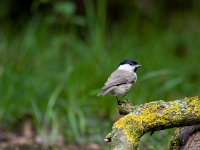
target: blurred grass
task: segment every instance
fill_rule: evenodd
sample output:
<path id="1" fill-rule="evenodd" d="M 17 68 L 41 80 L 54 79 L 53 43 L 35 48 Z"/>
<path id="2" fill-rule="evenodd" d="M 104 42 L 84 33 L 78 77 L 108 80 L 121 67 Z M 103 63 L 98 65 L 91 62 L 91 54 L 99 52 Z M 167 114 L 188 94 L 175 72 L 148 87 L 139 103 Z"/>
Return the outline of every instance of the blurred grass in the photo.
<path id="1" fill-rule="evenodd" d="M 158 28 L 152 20 L 146 20 L 141 27 L 138 14 L 132 14 L 132 17 L 118 24 L 113 23 L 110 27 L 106 9 L 107 5 L 107 0 L 98 1 L 96 6 L 89 0 L 85 0 L 84 4 L 86 8 L 86 16 L 81 16 L 75 15 L 75 5 L 73 2 L 59 3 L 54 8 L 57 13 L 61 14 L 60 18 L 50 14 L 45 16 L 40 14 L 35 13 L 29 21 L 23 23 L 21 30 L 16 30 L 12 29 L 12 24 L 3 25 L 0 31 L 0 121 L 4 124 L 13 128 L 16 124 L 20 125 L 23 124 L 23 118 L 28 115 L 32 116 L 34 124 L 39 134 L 46 134 L 52 144 L 60 134 L 65 136 L 66 141 L 79 144 L 84 144 L 94 142 L 100 143 L 104 145 L 103 138 L 111 129 L 112 124 L 116 119 L 115 115 L 117 110 L 116 101 L 110 95 L 99 99 L 96 96 L 107 77 L 117 66 L 119 62 L 126 58 L 131 58 L 135 59 L 143 66 L 138 72 L 138 80 L 135 86 L 128 96 L 134 104 L 140 104 L 154 100 L 170 100 L 199 94 L 200 70 L 198 59 L 200 55 L 200 51 L 198 49 L 200 45 L 200 33 L 199 28 L 200 23 L 196 12 L 188 12 L 184 15 L 178 12 L 171 17 L 171 21 L 167 27 Z M 173 133 L 166 131 L 144 140 L 144 145 L 147 145 L 148 149 L 161 149 L 164 145 L 167 147 L 166 139 Z M 64 19 L 63 24 L 55 24 L 60 19 Z M 82 36 L 78 33 L 81 28 Z M 149 143 L 147 139 L 151 139 Z"/>

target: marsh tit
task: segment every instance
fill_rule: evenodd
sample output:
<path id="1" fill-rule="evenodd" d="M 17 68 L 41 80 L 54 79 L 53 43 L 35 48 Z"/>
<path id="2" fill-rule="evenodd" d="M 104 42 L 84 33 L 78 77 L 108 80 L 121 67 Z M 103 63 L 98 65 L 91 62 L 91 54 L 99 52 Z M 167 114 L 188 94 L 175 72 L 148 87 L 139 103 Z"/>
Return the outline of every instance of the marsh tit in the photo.
<path id="1" fill-rule="evenodd" d="M 134 60 L 130 60 L 126 59 L 120 63 L 118 67 L 109 77 L 102 88 L 101 92 L 96 96 L 103 96 L 109 93 L 116 97 L 118 104 L 120 103 L 118 99 L 118 97 L 122 97 L 125 98 L 128 103 L 128 98 L 127 100 L 126 95 L 131 88 L 137 80 L 137 76 L 136 72 L 139 67 L 141 67 L 142 66 L 135 61 Z"/>

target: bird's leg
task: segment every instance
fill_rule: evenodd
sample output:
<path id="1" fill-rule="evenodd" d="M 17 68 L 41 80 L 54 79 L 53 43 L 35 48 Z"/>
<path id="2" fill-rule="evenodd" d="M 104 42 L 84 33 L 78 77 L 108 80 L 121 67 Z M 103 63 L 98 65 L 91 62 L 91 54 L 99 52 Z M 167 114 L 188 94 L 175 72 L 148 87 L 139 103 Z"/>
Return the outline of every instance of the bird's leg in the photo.
<path id="1" fill-rule="evenodd" d="M 125 95 L 124 98 L 125 98 L 127 103 L 129 103 L 129 101 L 127 97 Z"/>
<path id="2" fill-rule="evenodd" d="M 120 102 L 117 96 L 115 96 L 118 104 L 119 106 Z"/>

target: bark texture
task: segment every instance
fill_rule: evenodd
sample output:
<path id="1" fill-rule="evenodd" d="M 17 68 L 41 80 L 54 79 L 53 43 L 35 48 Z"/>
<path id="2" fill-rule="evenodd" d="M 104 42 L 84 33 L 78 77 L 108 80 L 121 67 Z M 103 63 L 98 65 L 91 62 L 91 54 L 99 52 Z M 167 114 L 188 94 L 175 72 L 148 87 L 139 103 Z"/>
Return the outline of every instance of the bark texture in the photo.
<path id="1" fill-rule="evenodd" d="M 196 150 L 200 149 L 200 125 L 194 125 L 192 126 L 186 126 L 181 128 L 177 128 L 175 132 L 175 134 L 172 138 L 171 140 L 169 149 L 172 150 Z"/>
<path id="2" fill-rule="evenodd" d="M 138 149 L 140 138 L 143 135 L 148 132 L 153 132 L 159 130 L 175 127 L 180 127 L 187 126 L 196 125 L 200 124 L 200 101 L 198 96 L 192 97 L 168 102 L 160 101 L 152 102 L 137 106 L 133 106 L 133 105 L 129 103 L 119 104 L 119 113 L 125 115 L 113 124 L 112 132 L 106 137 L 105 141 L 110 141 L 112 146 L 111 145 L 111 149 L 120 150 L 131 150 Z"/>

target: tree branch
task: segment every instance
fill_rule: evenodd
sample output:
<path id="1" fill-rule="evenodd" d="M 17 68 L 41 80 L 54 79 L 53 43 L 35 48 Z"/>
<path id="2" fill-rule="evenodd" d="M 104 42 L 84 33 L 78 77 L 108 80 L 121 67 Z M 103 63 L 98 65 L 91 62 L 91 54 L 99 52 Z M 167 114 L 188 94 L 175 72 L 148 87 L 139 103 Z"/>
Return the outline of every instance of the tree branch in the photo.
<path id="1" fill-rule="evenodd" d="M 198 96 L 194 97 L 186 98 L 169 102 L 160 101 L 152 102 L 137 106 L 133 106 L 132 104 L 128 103 L 118 105 L 120 114 L 128 114 L 115 122 L 113 126 L 112 131 L 109 136 L 109 140 L 107 141 L 111 141 L 112 149 L 122 150 L 124 149 L 128 150 L 132 150 L 137 149 L 139 145 L 140 137 L 146 133 L 151 131 L 152 132 L 159 130 L 175 127 L 180 127 L 200 124 L 200 101 Z"/>
<path id="2" fill-rule="evenodd" d="M 196 143 L 191 146 L 191 141 L 190 143 L 189 139 L 192 135 L 194 137 L 193 135 L 194 133 L 196 137 L 200 135 L 196 135 L 196 134 L 195 133 L 200 131 L 200 125 L 193 125 L 191 126 L 187 126 L 179 128 L 176 129 L 174 136 L 172 136 L 170 143 L 169 150 L 186 150 L 190 149 L 187 147 L 190 147 L 192 149 L 199 149 L 199 144 L 196 144 L 197 143 L 195 140 L 194 143 Z M 198 143 L 200 143 L 200 141 L 198 141 Z"/>

